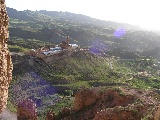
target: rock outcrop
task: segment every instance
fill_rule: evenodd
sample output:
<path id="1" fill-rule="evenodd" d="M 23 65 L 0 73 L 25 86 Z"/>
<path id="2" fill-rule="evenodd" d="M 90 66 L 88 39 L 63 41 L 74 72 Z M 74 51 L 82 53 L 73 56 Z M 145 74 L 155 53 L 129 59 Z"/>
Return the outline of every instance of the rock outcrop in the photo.
<path id="1" fill-rule="evenodd" d="M 99 99 L 100 99 L 100 95 L 101 96 L 99 91 L 98 88 L 93 88 L 95 89 L 85 89 L 81 90 L 75 94 L 74 108 L 76 112 L 77 111 L 88 105 L 90 105 L 94 103 Z"/>
<path id="2" fill-rule="evenodd" d="M 95 116 L 94 120 L 142 120 L 140 119 L 144 117 L 145 116 L 141 113 L 143 113 L 147 107 L 138 103 L 139 104 L 129 104 L 126 106 L 118 106 L 110 108 L 104 109 L 99 112 L 97 112 L 97 114 Z"/>
<path id="3" fill-rule="evenodd" d="M 8 29 L 9 22 L 8 21 L 8 16 L 6 11 L 5 0 L 0 0 L 0 114 L 4 108 L 5 108 L 7 103 L 8 93 L 9 84 L 12 78 L 12 69 L 13 67 L 7 46 L 7 42 L 9 34 Z"/>
<path id="4" fill-rule="evenodd" d="M 152 120 L 159 120 L 160 118 L 160 111 L 159 113 L 160 108 L 158 107 L 159 103 L 159 99 L 155 98 L 154 92 L 150 91 L 139 91 L 135 89 L 123 89 L 122 87 L 120 94 L 115 92 L 111 92 L 112 91 L 111 90 L 104 92 L 101 99 L 112 98 L 110 103 L 109 107 L 106 107 L 100 111 L 95 114 L 95 116 L 94 120 L 128 120 L 126 119 L 133 120 L 139 120 L 143 119 Z M 110 93 L 111 93 L 113 94 L 111 95 Z M 112 96 L 113 97 L 108 97 L 111 96 Z"/>
<path id="5" fill-rule="evenodd" d="M 46 116 L 46 120 L 55 120 L 55 113 L 54 112 L 50 110 L 50 111 L 47 112 Z"/>
<path id="6" fill-rule="evenodd" d="M 159 105 L 157 110 L 156 111 L 154 116 L 154 120 L 160 120 L 160 105 Z"/>
<path id="7" fill-rule="evenodd" d="M 159 102 L 160 96 L 152 91 L 146 90 L 142 91 L 142 90 L 123 88 L 109 89 L 102 89 L 104 90 L 96 88 L 91 89 L 83 89 L 81 90 L 75 95 L 74 108 L 73 110 L 69 110 L 69 108 L 66 110 L 61 112 L 58 116 L 59 119 L 66 120 L 116 120 L 139 120 L 143 119 L 150 120 L 160 120 L 160 109 Z"/>
<path id="8" fill-rule="evenodd" d="M 17 120 L 38 120 L 37 112 L 36 107 L 36 105 L 34 101 L 30 99 L 25 99 L 27 100 L 24 100 L 18 103 L 17 112 Z"/>

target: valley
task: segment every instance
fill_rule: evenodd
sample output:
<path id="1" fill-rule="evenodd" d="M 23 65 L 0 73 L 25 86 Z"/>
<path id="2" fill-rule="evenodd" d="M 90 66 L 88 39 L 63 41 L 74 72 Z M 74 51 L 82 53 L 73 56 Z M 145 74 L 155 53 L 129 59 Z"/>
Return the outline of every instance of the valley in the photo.
<path id="1" fill-rule="evenodd" d="M 17 114 L 17 106 L 19 102 L 30 98 L 36 105 L 38 119 L 41 120 L 48 118 L 48 120 L 58 120 L 62 119 L 67 120 L 73 120 L 77 119 L 81 120 L 85 119 L 92 120 L 100 120 L 98 119 L 107 120 L 111 119 L 119 120 L 117 116 L 122 119 L 129 117 L 134 120 L 159 120 L 160 117 L 159 112 L 160 90 L 160 73 L 159 75 L 160 67 L 159 61 L 160 59 L 160 49 L 159 42 L 160 34 L 152 31 L 145 31 L 138 27 L 126 24 L 107 21 L 103 21 L 85 16 L 66 12 L 46 11 L 29 11 L 31 10 L 19 11 L 11 8 L 7 8 L 7 11 L 10 18 L 10 24 L 9 28 L 10 36 L 8 42 L 8 46 L 11 53 L 13 65 L 13 78 L 10 85 L 9 92 L 9 96 L 7 109 Z M 70 39 L 70 43 L 80 46 L 80 48 L 69 51 L 68 46 L 66 51 L 60 50 L 60 53 L 53 54 L 53 49 L 60 46 L 66 39 L 67 35 Z M 52 51 L 52 58 L 47 61 L 48 51 Z M 42 57 L 38 57 L 37 54 L 36 50 L 41 50 Z M 29 54 L 25 54 L 29 51 Z"/>

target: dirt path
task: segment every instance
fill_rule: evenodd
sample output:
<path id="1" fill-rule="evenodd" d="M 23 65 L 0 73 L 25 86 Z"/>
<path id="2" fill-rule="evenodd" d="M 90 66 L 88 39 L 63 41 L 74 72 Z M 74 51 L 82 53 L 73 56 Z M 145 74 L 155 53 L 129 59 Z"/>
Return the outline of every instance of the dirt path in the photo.
<path id="1" fill-rule="evenodd" d="M 17 120 L 17 114 L 14 114 L 12 113 L 6 109 L 4 109 L 0 115 L 0 120 Z"/>

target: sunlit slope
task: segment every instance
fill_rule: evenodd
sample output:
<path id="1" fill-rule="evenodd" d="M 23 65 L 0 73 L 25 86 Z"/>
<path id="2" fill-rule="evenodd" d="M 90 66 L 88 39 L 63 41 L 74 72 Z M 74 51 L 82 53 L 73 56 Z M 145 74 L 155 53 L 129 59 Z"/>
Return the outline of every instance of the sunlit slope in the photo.
<path id="1" fill-rule="evenodd" d="M 136 57 L 137 53 L 138 55 L 146 51 L 151 50 L 159 46 L 159 35 L 153 32 L 141 30 L 140 28 L 131 25 L 99 20 L 91 18 L 87 16 L 70 13 L 66 12 L 46 11 L 28 11 L 30 10 L 22 11 L 17 11 L 11 8 L 7 8 L 10 19 L 10 28 L 9 26 L 10 34 L 10 40 L 14 40 L 20 38 L 26 40 L 31 39 L 40 40 L 46 42 L 50 42 L 58 45 L 61 41 L 65 40 L 65 37 L 69 35 L 71 43 L 76 43 L 82 46 L 97 46 L 104 45 L 100 47 L 100 48 L 113 53 L 113 55 L 118 55 L 121 57 L 131 54 Z"/>
<path id="2" fill-rule="evenodd" d="M 91 86 L 91 83 L 97 81 L 111 82 L 112 84 L 113 80 L 114 79 L 110 79 L 113 75 L 115 78 L 118 77 L 118 74 L 114 73 L 114 71 L 110 69 L 109 64 L 109 59 L 106 57 L 101 57 L 88 52 L 76 52 L 69 56 L 65 56 L 54 62 L 47 64 L 41 60 L 37 60 L 32 68 L 37 72 L 44 78 L 48 80 L 52 83 L 56 85 L 61 85 L 65 86 L 65 85 L 77 88 L 83 86 L 87 86 L 87 87 Z"/>
<path id="3" fill-rule="evenodd" d="M 57 114 L 59 110 L 66 106 L 70 107 L 73 103 L 73 97 L 76 92 L 81 88 L 104 87 L 122 87 L 144 89 L 151 89 L 151 90 L 160 88 L 160 79 L 157 73 L 159 71 L 153 68 L 152 64 L 155 64 L 154 60 L 150 62 L 148 61 L 142 63 L 141 60 L 131 60 L 131 61 L 111 59 L 111 58 L 105 56 L 101 56 L 94 54 L 89 51 L 80 51 L 78 52 L 74 52 L 71 56 L 65 55 L 57 60 L 50 63 L 45 63 L 43 60 L 35 58 L 27 58 L 27 56 L 19 56 L 20 62 L 14 65 L 13 76 L 14 76 L 10 88 L 11 91 L 9 96 L 12 102 L 16 102 L 16 96 L 18 101 L 19 100 L 30 98 L 37 102 L 39 115 L 45 116 L 44 115 L 46 111 L 54 106 L 54 110 L 55 110 Z M 149 76 L 142 76 L 137 74 L 141 71 L 146 71 Z M 28 59 L 33 59 L 34 65 L 29 66 Z M 59 96 L 73 96 L 70 98 L 64 99 Z M 139 66 L 140 67 L 134 67 Z"/>

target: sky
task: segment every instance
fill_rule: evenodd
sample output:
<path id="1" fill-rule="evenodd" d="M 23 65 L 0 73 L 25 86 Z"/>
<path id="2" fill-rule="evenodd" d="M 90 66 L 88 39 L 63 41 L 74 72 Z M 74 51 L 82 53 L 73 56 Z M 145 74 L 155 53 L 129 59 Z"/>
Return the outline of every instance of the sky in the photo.
<path id="1" fill-rule="evenodd" d="M 81 14 L 89 16 L 93 18 L 95 18 L 108 21 L 112 21 L 137 25 L 147 29 L 160 30 L 160 13 L 159 15 L 160 10 L 159 3 L 160 5 L 160 0 L 6 0 L 6 6 L 9 7 L 16 9 L 20 11 L 25 10 L 37 10 L 58 11 L 65 11 L 74 13 L 79 14 Z"/>

